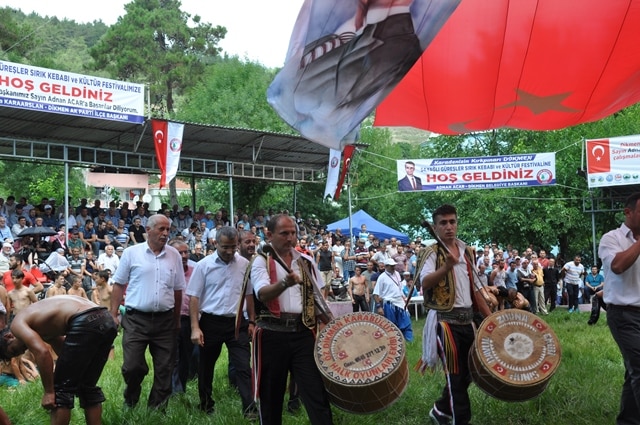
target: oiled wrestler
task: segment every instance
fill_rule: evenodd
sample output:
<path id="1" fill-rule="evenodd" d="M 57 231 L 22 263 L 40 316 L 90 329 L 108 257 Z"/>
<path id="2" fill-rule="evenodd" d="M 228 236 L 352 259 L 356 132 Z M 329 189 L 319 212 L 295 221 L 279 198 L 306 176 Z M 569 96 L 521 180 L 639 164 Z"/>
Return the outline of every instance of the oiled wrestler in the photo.
<path id="1" fill-rule="evenodd" d="M 45 409 L 50 410 L 52 424 L 68 424 L 70 420 L 70 410 L 74 405 L 74 396 L 78 396 L 81 406 L 85 411 L 85 418 L 88 425 L 101 424 L 102 404 L 105 398 L 101 389 L 96 385 L 108 357 L 109 351 L 117 333 L 117 326 L 106 308 L 98 306 L 89 300 L 75 296 L 64 295 L 40 301 L 24 309 L 15 316 L 10 329 L 3 330 L 0 340 L 0 359 L 6 359 L 21 354 L 28 348 L 33 354 L 41 375 L 44 392 L 41 404 Z M 54 371 L 54 363 L 48 344 L 49 343 L 58 356 Z"/>

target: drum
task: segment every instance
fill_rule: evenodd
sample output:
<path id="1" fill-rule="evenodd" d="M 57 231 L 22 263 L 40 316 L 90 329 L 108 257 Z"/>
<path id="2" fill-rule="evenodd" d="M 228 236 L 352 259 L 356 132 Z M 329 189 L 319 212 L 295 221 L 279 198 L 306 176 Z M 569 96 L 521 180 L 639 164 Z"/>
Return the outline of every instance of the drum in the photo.
<path id="1" fill-rule="evenodd" d="M 398 399 L 407 387 L 409 371 L 405 355 L 404 337 L 398 328 L 389 320 L 378 314 L 367 312 L 356 312 L 341 316 L 328 323 L 318 336 L 315 353 L 315 359 L 331 401 L 334 405 L 348 412 L 360 414 L 372 413 L 387 408 Z"/>
<path id="2" fill-rule="evenodd" d="M 469 358 L 469 364 L 472 377 L 477 386 L 489 395 L 504 401 L 525 401 L 539 396 L 545 389 L 560 363 L 561 353 L 559 341 L 549 325 L 537 316 L 527 311 L 512 309 L 508 309 L 492 314 L 483 321 L 478 330 Z"/>

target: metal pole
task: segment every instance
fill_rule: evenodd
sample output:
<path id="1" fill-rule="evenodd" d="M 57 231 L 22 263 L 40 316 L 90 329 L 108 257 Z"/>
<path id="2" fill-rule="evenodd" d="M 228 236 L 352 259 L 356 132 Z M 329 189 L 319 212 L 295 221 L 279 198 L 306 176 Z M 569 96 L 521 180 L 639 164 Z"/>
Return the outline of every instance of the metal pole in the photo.
<path id="1" fill-rule="evenodd" d="M 597 257 L 596 237 L 595 214 L 595 207 L 594 203 L 593 192 L 590 191 L 591 203 L 591 212 L 592 238 L 593 260 L 593 264 L 591 265 L 596 265 L 597 263 Z"/>
<path id="2" fill-rule="evenodd" d="M 234 221 L 234 214 L 233 191 L 233 168 L 232 170 L 233 165 L 228 163 L 227 168 L 228 166 L 229 182 L 229 203 L 230 207 L 229 216 L 229 222 L 232 227 L 235 227 L 236 223 Z"/>
<path id="3" fill-rule="evenodd" d="M 348 201 L 349 223 L 349 230 L 350 238 L 352 245 L 352 247 L 355 247 L 355 241 L 353 235 L 352 213 L 352 204 L 351 189 L 350 172 L 347 176 L 347 181 Z"/>
<path id="4" fill-rule="evenodd" d="M 70 229 L 69 228 L 68 214 L 69 210 L 69 171 L 68 152 L 68 148 L 69 147 L 65 146 L 63 151 L 64 167 L 64 179 L 65 183 L 64 192 L 64 198 L 63 202 L 64 208 L 65 232 L 65 241 L 68 241 L 68 237 Z"/>

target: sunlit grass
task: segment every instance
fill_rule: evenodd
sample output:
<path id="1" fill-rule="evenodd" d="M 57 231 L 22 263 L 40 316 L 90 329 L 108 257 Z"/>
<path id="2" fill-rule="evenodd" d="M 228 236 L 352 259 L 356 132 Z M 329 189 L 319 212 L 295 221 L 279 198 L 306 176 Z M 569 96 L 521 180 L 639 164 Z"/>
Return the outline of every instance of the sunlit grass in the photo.
<path id="1" fill-rule="evenodd" d="M 624 372 L 621 357 L 606 325 L 606 314 L 596 326 L 587 326 L 588 313 L 570 314 L 564 309 L 558 309 L 545 318 L 555 331 L 562 348 L 562 360 L 546 391 L 537 399 L 519 403 L 509 403 L 491 398 L 473 385 L 470 390 L 474 425 L 491 425 L 610 424 L 615 422 Z M 124 412 L 122 392 L 124 385 L 120 372 L 121 358 L 121 338 L 116 339 L 116 359 L 108 362 L 100 382 L 107 397 L 104 407 L 103 424 L 162 425 L 212 424 L 221 425 L 249 424 L 242 416 L 240 397 L 228 386 L 226 350 L 222 354 L 217 364 L 214 386 L 215 414 L 209 417 L 198 410 L 197 381 L 190 382 L 186 395 L 172 398 L 165 413 L 147 410 L 145 406 L 151 383 L 151 375 L 145 379 L 140 407 Z M 427 414 L 433 402 L 440 394 L 444 380 L 442 373 L 420 375 L 412 369 L 421 354 L 421 336 L 424 318 L 414 323 L 415 341 L 408 345 L 408 362 L 411 369 L 408 388 L 398 402 L 384 411 L 369 415 L 355 415 L 333 408 L 335 424 L 380 425 L 386 424 L 421 425 L 430 424 Z M 0 404 L 8 413 L 14 424 L 40 425 L 48 422 L 47 414 L 39 405 L 43 392 L 38 381 L 11 392 L 5 388 L 0 388 Z M 306 414 L 303 410 L 295 415 L 284 412 L 284 425 L 298 425 L 309 424 Z M 84 424 L 83 411 L 78 407 L 73 411 L 72 424 Z"/>

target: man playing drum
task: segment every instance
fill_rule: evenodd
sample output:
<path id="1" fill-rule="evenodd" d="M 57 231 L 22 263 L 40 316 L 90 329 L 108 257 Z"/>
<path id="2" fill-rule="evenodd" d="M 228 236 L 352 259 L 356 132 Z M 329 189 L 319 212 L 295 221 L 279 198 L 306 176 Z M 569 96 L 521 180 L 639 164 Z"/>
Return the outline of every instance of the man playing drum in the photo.
<path id="1" fill-rule="evenodd" d="M 424 264 L 420 273 L 420 279 L 425 299 L 425 305 L 432 310 L 429 314 L 437 314 L 437 325 L 438 352 L 448 376 L 441 396 L 435 403 L 429 414 L 435 425 L 448 424 L 452 421 L 457 425 L 468 425 L 472 417 L 468 388 L 472 380 L 468 364 L 469 353 L 473 346 L 474 336 L 473 316 L 476 309 L 484 316 L 488 316 L 490 311 L 479 290 L 481 286 L 473 269 L 474 263 L 474 251 L 457 238 L 458 221 L 456 207 L 445 204 L 436 209 L 433 214 L 434 230 L 439 240 L 437 244 L 426 248 Z"/>
<path id="2" fill-rule="evenodd" d="M 328 319 L 322 315 L 316 316 L 316 297 L 313 293 L 319 293 L 319 273 L 312 258 L 295 250 L 297 231 L 294 220 L 286 214 L 272 216 L 267 225 L 267 236 L 271 243 L 262 250 L 269 255 L 259 255 L 252 261 L 250 275 L 254 290 L 257 317 L 254 338 L 254 378 L 258 384 L 260 423 L 264 425 L 278 425 L 282 423 L 282 408 L 287 378 L 290 370 L 299 388 L 299 393 L 309 417 L 309 422 L 314 425 L 331 425 L 333 421 L 328 396 L 314 358 L 315 342 L 315 329 L 318 321 Z M 318 290 L 314 292 L 313 285 L 317 286 Z"/>

